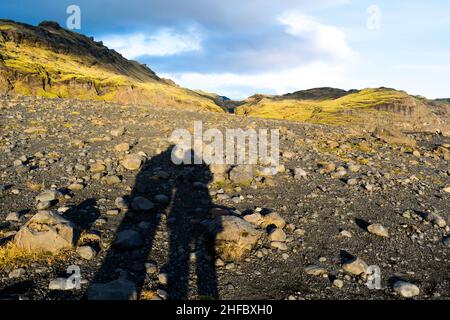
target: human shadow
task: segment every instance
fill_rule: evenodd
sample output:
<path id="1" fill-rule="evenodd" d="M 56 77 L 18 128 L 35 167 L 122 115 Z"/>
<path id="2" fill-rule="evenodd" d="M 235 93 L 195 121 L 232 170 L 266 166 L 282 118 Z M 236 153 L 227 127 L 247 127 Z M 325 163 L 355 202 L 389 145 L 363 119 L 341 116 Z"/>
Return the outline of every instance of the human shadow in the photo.
<path id="1" fill-rule="evenodd" d="M 171 160 L 173 145 L 167 150 L 145 162 L 137 175 L 130 195 L 124 198 L 128 208 L 115 233 L 114 239 L 101 265 L 90 284 L 88 291 L 88 299 L 125 299 L 139 297 L 147 280 L 146 263 L 152 262 L 151 257 L 158 228 L 166 215 L 166 228 L 169 235 L 169 250 L 167 263 L 160 268 L 160 273 L 167 274 L 167 281 L 162 281 L 160 288 L 167 292 L 170 299 L 183 300 L 189 298 L 189 285 L 190 263 L 195 261 L 197 278 L 197 296 L 217 299 L 218 295 L 214 246 L 216 233 L 220 231 L 220 225 L 212 233 L 206 226 L 212 218 L 211 211 L 213 204 L 207 187 L 213 178 L 208 166 L 203 163 L 194 165 L 175 165 Z M 136 287 L 120 287 L 118 292 L 90 295 L 90 290 L 96 285 L 124 278 L 124 274 Z M 143 208 L 149 204 L 139 205 L 135 199 L 140 199 L 142 204 L 142 197 L 153 202 L 153 208 Z"/>
<path id="2" fill-rule="evenodd" d="M 222 229 L 218 225 L 211 234 L 210 222 L 213 218 L 212 214 L 213 204 L 209 194 L 208 185 L 212 180 L 212 175 L 207 165 L 200 165 L 184 166 L 177 178 L 172 200 L 172 204 L 167 221 L 167 227 L 170 235 L 169 262 L 164 268 L 168 274 L 168 283 L 167 287 L 169 295 L 172 299 L 187 299 L 189 291 L 189 265 L 191 260 L 195 261 L 197 281 L 197 295 L 203 298 L 218 298 L 217 279 L 215 265 L 215 234 Z"/>

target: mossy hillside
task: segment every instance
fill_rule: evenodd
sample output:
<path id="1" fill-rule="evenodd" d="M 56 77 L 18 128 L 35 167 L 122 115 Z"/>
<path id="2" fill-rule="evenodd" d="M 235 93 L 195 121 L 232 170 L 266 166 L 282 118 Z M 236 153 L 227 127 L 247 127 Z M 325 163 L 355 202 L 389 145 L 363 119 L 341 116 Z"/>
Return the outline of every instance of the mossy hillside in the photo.
<path id="1" fill-rule="evenodd" d="M 377 107 L 393 105 L 393 106 L 405 103 L 411 98 L 407 93 L 385 88 L 377 89 L 366 89 L 345 95 L 336 99 L 324 98 L 316 97 L 314 100 L 310 99 L 305 100 L 279 97 L 264 97 L 257 102 L 253 101 L 237 108 L 237 113 L 257 117 L 291 120 L 321 124 L 339 125 L 343 125 L 351 123 L 355 121 L 365 121 L 367 117 L 371 117 L 376 118 L 390 115 L 389 111 L 380 111 Z"/>
<path id="2" fill-rule="evenodd" d="M 51 98 L 73 98 L 85 100 L 100 100 L 124 103 L 157 104 L 163 106 L 169 106 L 222 112 L 223 111 L 215 102 L 213 98 L 187 89 L 182 88 L 160 79 L 149 69 L 136 67 L 137 63 L 123 58 L 113 51 L 109 57 L 103 52 L 107 48 L 103 46 L 98 54 L 95 50 L 96 42 L 82 38 L 82 44 L 93 46 L 87 50 L 82 50 L 78 55 L 70 44 L 67 49 L 53 48 L 46 43 L 42 45 L 38 42 L 19 40 L 27 37 L 44 42 L 40 33 L 41 29 L 36 30 L 31 25 L 28 29 L 20 24 L 0 20 L 0 71 L 1 75 L 0 90 L 7 91 L 23 95 L 30 95 Z M 66 30 L 62 29 L 53 32 L 58 34 L 57 40 L 66 40 L 76 44 L 82 36 Z M 110 60 L 118 61 L 116 66 L 111 66 Z M 100 60 L 106 55 L 105 61 Z"/>

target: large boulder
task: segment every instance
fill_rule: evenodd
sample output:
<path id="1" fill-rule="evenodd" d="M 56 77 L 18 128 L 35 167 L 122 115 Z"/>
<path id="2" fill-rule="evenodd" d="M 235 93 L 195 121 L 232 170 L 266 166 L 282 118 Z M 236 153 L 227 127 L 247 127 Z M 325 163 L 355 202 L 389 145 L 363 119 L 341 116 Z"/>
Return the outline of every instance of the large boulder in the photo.
<path id="1" fill-rule="evenodd" d="M 411 298 L 416 296 L 420 294 L 420 290 L 419 287 L 414 284 L 399 280 L 393 284 L 393 287 L 394 291 L 401 295 L 403 297 L 407 298 Z"/>
<path id="2" fill-rule="evenodd" d="M 140 169 L 143 163 L 143 160 L 141 156 L 139 155 L 129 155 L 123 159 L 121 163 L 124 168 L 131 171 L 135 171 Z"/>
<path id="3" fill-rule="evenodd" d="M 286 222 L 279 214 L 275 212 L 272 212 L 268 214 L 263 216 L 263 221 L 261 225 L 259 225 L 263 228 L 267 228 L 269 226 L 273 225 L 277 227 L 278 228 L 282 229 L 285 227 L 286 223 Z"/>
<path id="4" fill-rule="evenodd" d="M 250 223 L 236 216 L 220 216 L 214 219 L 215 240 L 215 246 L 217 254 L 224 260 L 229 261 L 238 261 L 243 259 L 247 253 L 251 251 L 257 243 L 263 233 L 262 231 L 257 229 Z"/>
<path id="5" fill-rule="evenodd" d="M 36 201 L 39 202 L 50 202 L 58 200 L 63 198 L 63 196 L 60 191 L 54 190 L 45 190 L 37 196 L 36 197 Z"/>
<path id="6" fill-rule="evenodd" d="M 350 260 L 344 263 L 343 266 L 343 270 L 347 273 L 353 275 L 358 276 L 362 274 L 367 274 L 368 272 L 368 265 L 362 259 L 355 257 Z"/>
<path id="7" fill-rule="evenodd" d="M 255 176 L 255 170 L 254 166 L 250 165 L 238 165 L 233 168 L 229 173 L 229 177 L 232 182 L 236 184 L 250 184 L 253 180 Z"/>
<path id="8" fill-rule="evenodd" d="M 213 182 L 215 183 L 222 182 L 226 180 L 226 176 L 229 169 L 227 164 L 211 164 L 209 168 L 213 176 Z"/>
<path id="9" fill-rule="evenodd" d="M 75 245 L 78 232 L 76 226 L 70 221 L 57 214 L 50 211 L 39 211 L 23 226 L 15 236 L 14 241 L 18 247 L 29 251 L 46 251 L 56 253 L 62 249 L 71 248 Z"/>
<path id="10" fill-rule="evenodd" d="M 116 238 L 114 242 L 114 246 L 119 249 L 126 250 L 132 250 L 140 247 L 145 243 L 143 243 L 141 235 L 137 231 L 131 230 L 123 230 L 117 234 Z"/>

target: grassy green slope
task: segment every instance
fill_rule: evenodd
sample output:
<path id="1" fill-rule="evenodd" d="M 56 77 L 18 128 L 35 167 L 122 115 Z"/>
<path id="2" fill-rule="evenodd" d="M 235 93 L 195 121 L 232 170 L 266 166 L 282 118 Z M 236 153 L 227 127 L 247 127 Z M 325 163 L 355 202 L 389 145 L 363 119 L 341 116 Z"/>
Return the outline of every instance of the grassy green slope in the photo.
<path id="1" fill-rule="evenodd" d="M 106 48 L 103 44 L 85 36 L 61 28 L 56 24 L 47 22 L 35 27 L 6 20 L 0 20 L 0 91 L 25 95 L 30 95 L 54 98 L 72 98 L 111 101 L 122 103 L 154 104 L 162 106 L 171 106 L 202 110 L 223 111 L 212 98 L 177 86 L 170 82 L 159 78 L 152 70 L 134 61 L 129 61 L 113 50 Z"/>
<path id="2" fill-rule="evenodd" d="M 440 121 L 433 115 L 424 102 L 402 91 L 386 88 L 355 90 L 345 92 L 339 89 L 323 88 L 318 88 L 281 96 L 254 96 L 248 99 L 246 103 L 236 109 L 237 114 L 257 117 L 292 120 L 319 124 L 340 125 L 357 125 L 374 127 L 381 124 L 404 124 L 410 122 L 409 128 L 416 124 L 430 127 Z"/>

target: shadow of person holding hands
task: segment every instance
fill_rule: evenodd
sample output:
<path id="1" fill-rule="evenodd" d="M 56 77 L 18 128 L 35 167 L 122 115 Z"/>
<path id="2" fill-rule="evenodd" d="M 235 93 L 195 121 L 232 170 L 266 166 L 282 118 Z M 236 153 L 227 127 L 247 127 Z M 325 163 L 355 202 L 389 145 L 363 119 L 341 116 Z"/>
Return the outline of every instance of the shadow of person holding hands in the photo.
<path id="1" fill-rule="evenodd" d="M 215 234 L 221 230 L 218 224 L 212 233 L 207 226 L 213 217 L 211 213 L 214 206 L 209 193 L 208 185 L 212 180 L 212 173 L 206 164 L 183 164 L 177 165 L 172 162 L 173 145 L 167 150 L 145 162 L 136 177 L 133 189 L 128 197 L 124 197 L 125 214 L 116 230 L 112 244 L 87 290 L 87 298 L 95 300 L 114 300 L 137 299 L 146 284 L 148 277 L 145 267 L 151 260 L 156 234 L 162 220 L 162 215 L 166 216 L 166 226 L 169 237 L 168 261 L 159 271 L 167 275 L 167 282 L 163 288 L 168 294 L 169 299 L 182 300 L 188 299 L 191 295 L 189 290 L 190 264 L 194 261 L 197 283 L 197 297 L 219 299 L 215 264 Z M 188 156 L 195 157 L 194 151 L 190 150 Z"/>

